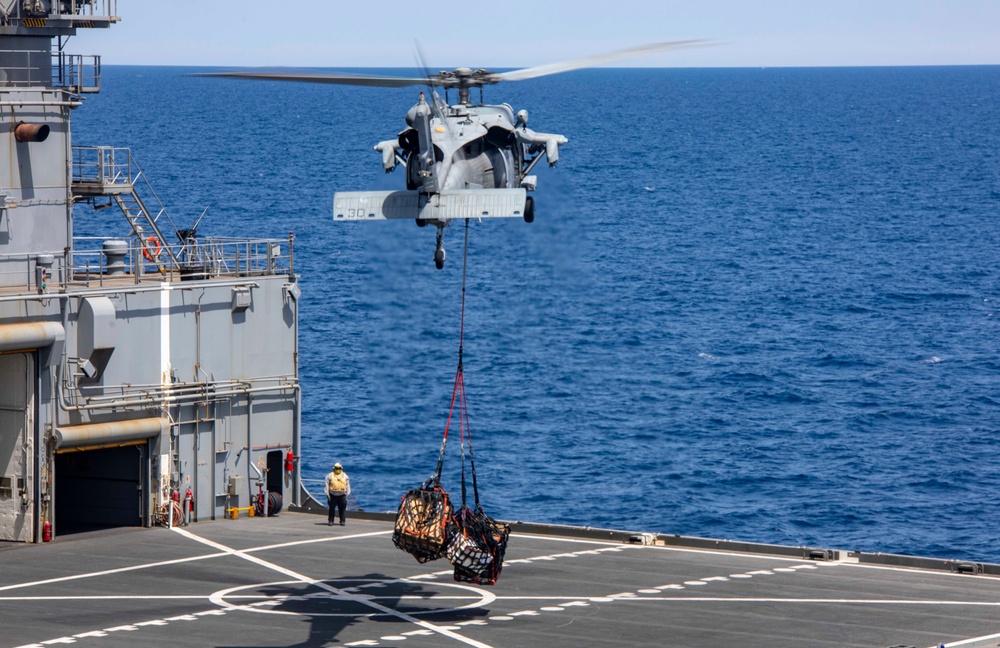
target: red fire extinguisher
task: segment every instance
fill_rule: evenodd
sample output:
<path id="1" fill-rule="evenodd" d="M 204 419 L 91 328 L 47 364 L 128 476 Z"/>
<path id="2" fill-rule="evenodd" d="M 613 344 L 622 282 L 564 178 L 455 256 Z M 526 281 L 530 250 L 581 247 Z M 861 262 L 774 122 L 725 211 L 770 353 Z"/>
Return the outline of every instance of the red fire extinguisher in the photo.
<path id="1" fill-rule="evenodd" d="M 52 538 L 51 523 L 47 520 L 43 523 L 42 540 L 44 542 L 50 542 Z"/>
<path id="2" fill-rule="evenodd" d="M 186 507 L 188 511 L 193 511 L 193 494 L 192 489 L 188 488 L 185 494 Z"/>
<path id="3" fill-rule="evenodd" d="M 285 460 L 285 468 L 286 472 L 290 473 L 294 472 L 295 457 L 291 449 L 287 453 Z"/>

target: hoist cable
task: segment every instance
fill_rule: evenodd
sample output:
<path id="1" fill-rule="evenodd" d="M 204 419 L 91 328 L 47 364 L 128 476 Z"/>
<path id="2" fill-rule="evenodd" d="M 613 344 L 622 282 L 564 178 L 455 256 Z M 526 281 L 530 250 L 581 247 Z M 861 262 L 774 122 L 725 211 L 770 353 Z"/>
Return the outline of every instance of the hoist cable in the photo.
<path id="1" fill-rule="evenodd" d="M 463 352 L 465 304 L 466 298 L 468 249 L 469 233 L 469 219 L 465 219 L 465 224 L 463 256 L 462 282 L 458 363 L 448 416 L 441 445 L 437 464 L 433 479 L 436 486 L 440 484 L 440 480 L 448 435 L 457 398 L 459 403 L 459 425 L 462 426 L 462 414 L 464 407 Z M 464 453 L 463 455 L 463 490 L 464 488 Z"/>

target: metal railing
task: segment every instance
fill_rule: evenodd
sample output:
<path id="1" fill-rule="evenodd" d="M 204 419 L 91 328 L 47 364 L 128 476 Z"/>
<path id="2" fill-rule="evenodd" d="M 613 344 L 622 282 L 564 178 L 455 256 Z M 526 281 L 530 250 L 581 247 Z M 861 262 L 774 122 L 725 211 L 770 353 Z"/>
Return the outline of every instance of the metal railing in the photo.
<path id="1" fill-rule="evenodd" d="M 82 16 L 112 18 L 117 17 L 117 0 L 53 0 L 52 4 L 57 6 L 53 6 L 53 10 L 59 9 L 63 14 Z"/>
<path id="2" fill-rule="evenodd" d="M 161 281 L 179 280 L 183 281 L 254 277 L 291 273 L 293 255 L 292 238 L 284 242 L 277 239 L 248 239 L 221 237 L 209 237 L 189 241 L 183 244 L 168 246 L 159 241 L 151 242 L 131 235 L 128 239 L 116 239 L 124 244 L 119 249 L 121 254 L 117 259 L 107 254 L 106 238 L 90 237 L 76 237 L 69 270 L 70 285 L 91 287 L 100 286 L 111 280 L 129 279 L 139 284 L 144 278 Z M 99 240 L 102 247 L 94 247 Z"/>
<path id="3" fill-rule="evenodd" d="M 101 85 L 101 58 L 97 55 L 87 55 L 69 54 L 62 52 L 53 52 L 52 71 L 52 87 L 69 90 L 77 94 L 99 93 Z"/>
<path id="4" fill-rule="evenodd" d="M 29 293 L 56 290 L 65 285 L 67 279 L 65 250 L 37 253 L 0 254 L 0 285 L 5 289 L 3 292 L 22 289 Z M 46 271 L 42 276 L 36 271 L 40 264 L 40 257 L 49 259 L 42 267 Z"/>
<path id="5" fill-rule="evenodd" d="M 117 19 L 117 0 L 0 0 L 0 17 L 7 22 L 24 20 L 26 18 L 70 18 L 83 17 L 95 19 L 102 18 L 110 20 Z"/>
<path id="6" fill-rule="evenodd" d="M 97 55 L 79 55 L 56 51 L 40 50 L 0 50 L 0 55 L 6 75 L 3 85 L 10 87 L 25 87 L 63 89 L 76 94 L 99 93 L 101 84 L 101 58 Z"/>
<path id="7" fill-rule="evenodd" d="M 72 183 L 85 183 L 107 188 L 118 186 L 123 187 L 134 185 L 137 180 L 141 177 L 142 173 L 132 156 L 129 148 L 117 147 L 97 147 L 73 146 Z"/>
<path id="8" fill-rule="evenodd" d="M 44 295 L 76 289 L 98 288 L 125 283 L 238 279 L 287 274 L 293 274 L 294 252 L 292 235 L 285 241 L 277 239 L 246 239 L 222 237 L 208 237 L 169 247 L 172 254 L 167 253 L 167 246 L 161 245 L 158 254 L 154 245 L 141 243 L 136 236 L 114 239 L 103 237 L 74 237 L 74 250 L 41 255 L 48 258 L 44 274 L 38 272 L 40 261 L 39 254 L 0 255 L 0 286 L 6 289 L 0 301 L 17 298 L 18 293 Z M 111 247 L 112 255 L 106 245 L 110 241 L 117 241 L 120 245 Z"/>
<path id="9" fill-rule="evenodd" d="M 160 219 L 164 217 L 172 232 L 178 231 L 162 202 L 127 148 L 103 147 L 73 147 L 72 178 L 74 194 L 84 198 L 94 198 L 100 196 L 112 196 L 126 217 L 134 235 L 143 241 L 140 219 L 145 221 L 161 247 L 167 243 L 161 230 Z M 165 250 L 176 266 L 180 264 L 171 247 Z"/>

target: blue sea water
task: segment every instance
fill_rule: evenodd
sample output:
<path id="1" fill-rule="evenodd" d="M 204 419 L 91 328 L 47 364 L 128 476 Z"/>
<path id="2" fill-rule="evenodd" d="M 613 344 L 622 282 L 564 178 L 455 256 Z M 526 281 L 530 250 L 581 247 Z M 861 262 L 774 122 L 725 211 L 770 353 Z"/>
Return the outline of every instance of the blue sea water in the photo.
<path id="1" fill-rule="evenodd" d="M 590 70 L 487 88 L 484 98 L 530 110 L 532 128 L 569 137 L 557 168 L 539 170 L 535 220 L 471 224 L 464 368 L 483 506 L 498 518 L 1000 562 L 1000 213 L 1000 67 L 903 68 Z M 320 479 L 334 460 L 344 463 L 363 508 L 393 511 L 401 494 L 431 474 L 443 432 L 456 368 L 461 297 L 461 225 L 447 231 L 448 265 L 440 272 L 432 264 L 434 230 L 401 223 L 332 223 L 332 194 L 338 190 L 399 188 L 403 175 L 385 175 L 372 145 L 395 136 L 419 89 L 372 89 L 192 78 L 186 68 L 105 66 L 103 91 L 74 114 L 74 144 L 129 146 L 176 222 L 190 224 L 208 207 L 200 232 L 283 237 L 295 231 L 296 270 L 302 274 L 303 476 Z M 445 486 L 459 494 L 457 439 L 452 436 Z M 84 229 L 116 215 L 83 210 L 76 217 Z"/>

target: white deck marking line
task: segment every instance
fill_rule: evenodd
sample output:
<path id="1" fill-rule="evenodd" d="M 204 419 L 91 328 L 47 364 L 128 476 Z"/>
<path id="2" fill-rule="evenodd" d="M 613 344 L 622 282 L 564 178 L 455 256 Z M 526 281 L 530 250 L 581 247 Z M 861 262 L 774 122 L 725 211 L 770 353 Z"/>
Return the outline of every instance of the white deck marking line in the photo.
<path id="1" fill-rule="evenodd" d="M 684 581 L 684 585 L 678 584 L 670 584 L 658 586 L 650 589 L 642 589 L 638 590 L 639 593 L 648 594 L 655 594 L 667 589 L 674 590 L 685 589 L 685 585 L 690 586 L 697 586 L 706 585 L 713 582 L 726 582 L 732 579 L 748 579 L 753 578 L 753 575 L 779 575 L 785 573 L 799 573 L 798 569 L 817 569 L 816 565 L 797 565 L 788 567 L 777 567 L 772 570 L 759 570 L 738 574 L 731 574 L 727 577 L 721 576 L 706 577 L 699 580 Z"/>
<path id="2" fill-rule="evenodd" d="M 627 545 L 620 542 L 590 540 L 538 534 L 512 533 L 510 537 L 521 537 L 527 539 L 538 539 L 557 542 L 580 544 L 602 545 L 620 551 L 634 550 L 645 551 L 655 550 L 682 553 L 690 553 L 720 555 L 743 557 L 761 560 L 778 561 L 800 560 L 802 562 L 816 565 L 835 566 L 848 563 L 826 563 L 810 560 L 805 558 L 799 559 L 787 556 L 774 556 L 734 551 L 690 548 L 660 545 Z M 889 569 L 895 569 L 913 572 L 914 568 L 899 568 L 885 567 Z M 598 553 L 603 550 L 591 550 Z M 849 563 L 854 566 L 858 564 Z M 579 554 L 585 552 L 575 552 Z"/>
<path id="3" fill-rule="evenodd" d="M 710 602 L 733 603 L 753 602 L 770 603 L 798 603 L 809 604 L 813 603 L 832 604 L 897 605 L 924 605 L 931 606 L 938 605 L 947 606 L 1000 607 L 1000 601 L 962 601 L 914 600 L 851 599 L 793 598 L 764 598 L 714 597 L 625 597 L 608 599 L 608 601 L 623 602 L 646 602 L 650 601 L 687 602 Z M 497 600 L 505 600 L 505 597 L 497 597 Z"/>
<path id="4" fill-rule="evenodd" d="M 308 577 L 286 568 L 202 537 L 180 528 L 171 529 L 185 537 L 252 562 L 260 566 L 279 572 L 292 578 L 335 594 L 349 598 L 360 604 L 367 606 L 389 615 L 409 622 L 462 643 L 480 648 L 492 648 L 486 644 L 464 637 L 444 628 L 375 602 L 362 597 L 351 596 L 342 590 L 331 586 L 321 581 Z"/>
<path id="5" fill-rule="evenodd" d="M 113 569 L 61 577 L 37 581 L 0 586 L 0 591 L 6 591 L 23 588 L 115 574 L 138 570 L 147 569 L 227 556 L 225 552 L 216 553 L 142 564 Z M 241 551 L 249 553 L 306 544 L 346 540 L 388 534 L 392 531 L 384 531 L 342 536 L 334 536 L 247 548 Z"/>
<path id="6" fill-rule="evenodd" d="M 76 643 L 76 639 L 108 637 L 109 633 L 118 632 L 130 632 L 138 630 L 142 627 L 153 626 L 163 626 L 175 621 L 185 621 L 196 620 L 202 616 L 222 616 L 227 613 L 216 608 L 200 612 L 175 616 L 162 619 L 157 619 L 141 622 L 75 634 L 70 637 L 62 637 L 32 644 L 23 645 L 17 648 L 38 648 L 42 646 L 59 644 Z"/>
<path id="7" fill-rule="evenodd" d="M 126 567 L 48 579 L 44 580 L 0 586 L 0 591 L 7 591 L 27 587 L 57 583 L 79 579 L 109 575 L 144 569 L 152 568 L 221 557 L 227 555 L 223 553 L 217 553 L 191 557 L 136 565 Z"/>
<path id="8" fill-rule="evenodd" d="M 249 553 L 289 547 L 315 543 L 337 541 L 371 537 L 382 535 L 389 535 L 393 531 L 381 531 L 339 536 L 331 536 L 306 540 L 293 541 L 244 549 L 242 551 Z"/>
<path id="9" fill-rule="evenodd" d="M 940 646 L 944 646 L 944 648 L 959 648 L 963 646 L 976 646 L 984 642 L 994 640 L 1000 640 L 1000 633 L 962 640 L 956 642 L 944 644 L 936 644 L 929 648 L 940 648 Z"/>
<path id="10" fill-rule="evenodd" d="M 34 596 L 16 597 L 10 596 L 0 597 L 0 601 L 62 601 L 85 600 L 204 600 L 208 600 L 210 596 L 196 595 L 114 595 L 68 596 Z"/>
<path id="11" fill-rule="evenodd" d="M 620 549 L 614 548 L 609 549 L 593 550 L 584 550 L 576 552 L 553 554 L 520 559 L 504 560 L 504 567 L 517 564 L 529 564 L 536 560 L 542 560 L 547 561 L 559 558 L 573 558 L 588 555 L 601 555 L 601 552 L 609 550 L 617 551 Z M 442 571 L 419 574 L 407 577 L 405 580 L 433 580 L 441 576 L 450 576 L 453 572 L 450 570 L 442 570 Z M 287 543 L 280 545 L 272 545 L 269 547 L 280 547 L 293 545 L 299 543 Z M 377 534 L 365 534 L 368 535 L 379 535 Z"/>

